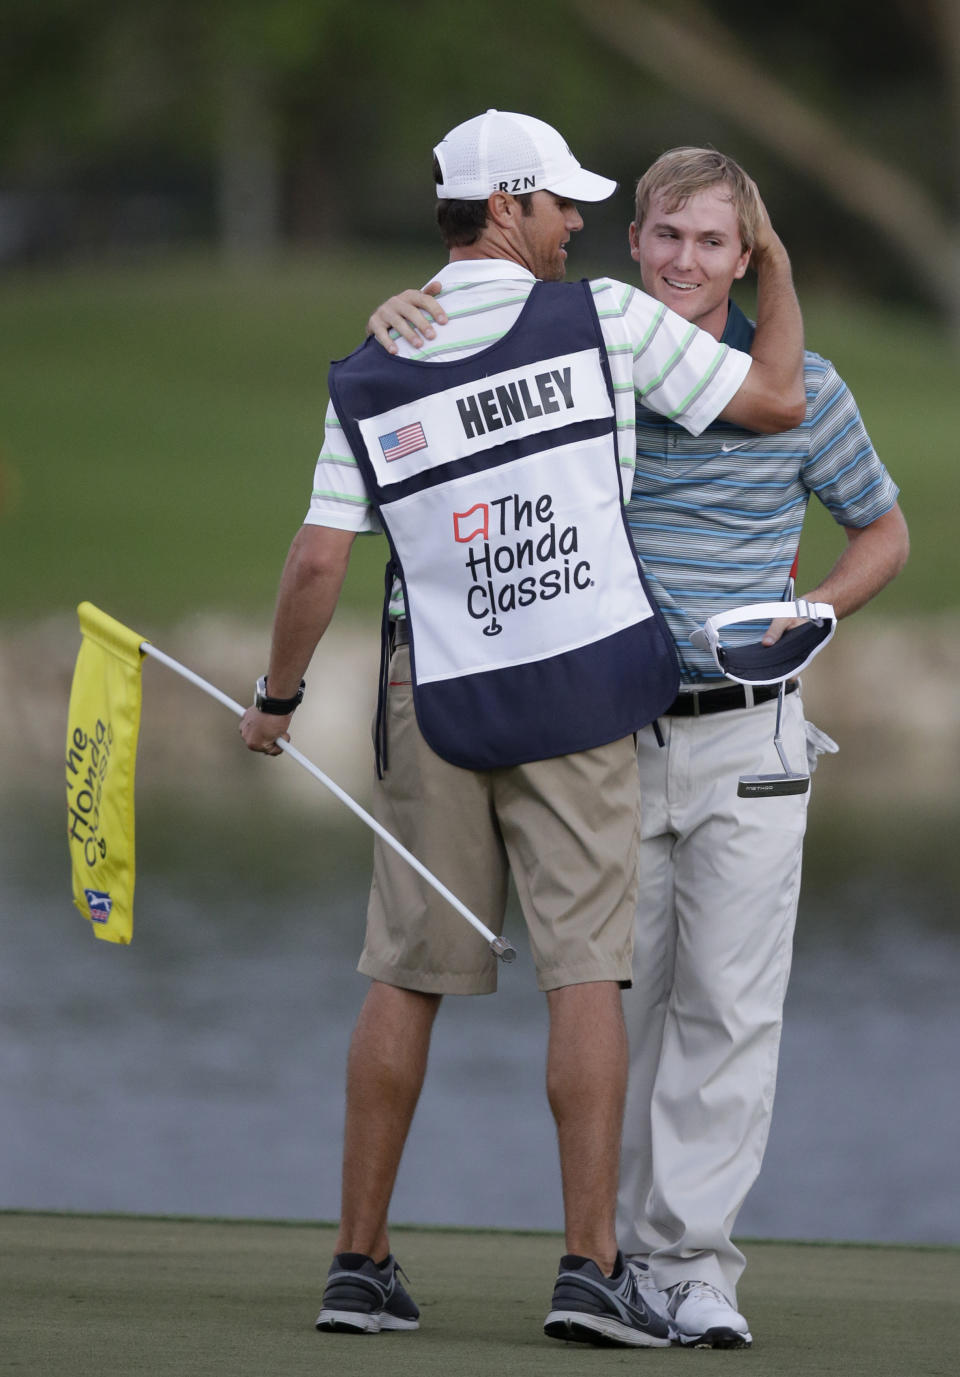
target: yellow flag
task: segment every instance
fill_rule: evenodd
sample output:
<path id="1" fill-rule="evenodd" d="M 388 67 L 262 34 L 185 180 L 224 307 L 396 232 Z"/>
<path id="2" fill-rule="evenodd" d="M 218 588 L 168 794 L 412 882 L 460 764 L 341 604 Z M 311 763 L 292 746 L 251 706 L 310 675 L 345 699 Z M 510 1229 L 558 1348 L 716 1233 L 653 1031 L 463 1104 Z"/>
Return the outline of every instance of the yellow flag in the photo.
<path id="1" fill-rule="evenodd" d="M 137 743 L 141 710 L 141 645 L 143 638 L 86 601 L 77 608 L 83 638 L 75 669 L 69 704 L 66 756 L 67 831 L 71 860 L 74 903 L 90 921 L 97 938 L 127 944 L 132 937 L 135 866 L 134 825 L 134 786 Z"/>

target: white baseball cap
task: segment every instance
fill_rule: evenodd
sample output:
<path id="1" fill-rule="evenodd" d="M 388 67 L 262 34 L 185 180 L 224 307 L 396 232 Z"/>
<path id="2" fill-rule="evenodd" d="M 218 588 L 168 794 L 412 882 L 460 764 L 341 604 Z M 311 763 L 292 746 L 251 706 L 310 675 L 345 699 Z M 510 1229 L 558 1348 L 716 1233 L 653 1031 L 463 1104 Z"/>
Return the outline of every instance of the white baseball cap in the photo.
<path id="1" fill-rule="evenodd" d="M 704 625 L 691 633 L 690 642 L 695 648 L 708 651 L 723 674 L 738 683 L 761 685 L 777 683 L 792 677 L 805 668 L 833 637 L 837 619 L 832 604 L 797 599 L 790 602 L 748 604 L 708 618 Z M 765 624 L 775 618 L 806 619 L 804 624 L 786 631 L 774 645 L 766 646 L 759 640 L 737 645 L 724 645 L 720 633 L 724 627 L 735 625 L 744 630 L 752 621 Z"/>
<path id="2" fill-rule="evenodd" d="M 448 200 L 485 200 L 497 190 L 516 195 L 546 189 L 568 200 L 599 201 L 611 196 L 618 183 L 583 169 L 560 134 L 549 124 L 524 114 L 490 110 L 455 127 L 433 151 L 443 176 L 436 189 L 438 198 Z"/>

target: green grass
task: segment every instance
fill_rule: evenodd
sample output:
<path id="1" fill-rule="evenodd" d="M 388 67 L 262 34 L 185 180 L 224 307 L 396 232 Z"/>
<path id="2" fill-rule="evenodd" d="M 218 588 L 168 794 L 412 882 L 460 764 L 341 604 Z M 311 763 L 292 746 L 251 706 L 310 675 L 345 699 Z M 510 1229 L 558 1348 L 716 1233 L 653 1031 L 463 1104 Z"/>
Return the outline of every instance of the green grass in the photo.
<path id="1" fill-rule="evenodd" d="M 0 1371 L 31 1377 L 149 1377 L 189 1373 L 193 1377 L 294 1377 L 334 1372 L 342 1377 L 385 1371 L 400 1377 L 547 1376 L 636 1372 L 638 1366 L 679 1373 L 699 1364 L 774 1377 L 946 1377 L 956 1371 L 955 1334 L 960 1315 L 960 1249 L 745 1243 L 748 1265 L 739 1296 L 755 1337 L 751 1353 L 598 1349 L 548 1340 L 541 1331 L 562 1242 L 552 1234 L 395 1229 L 393 1243 L 422 1312 L 420 1331 L 361 1337 L 317 1334 L 312 1328 L 335 1235 L 331 1227 L 146 1218 L 0 1214 L 0 1286 L 5 1300 Z"/>
<path id="2" fill-rule="evenodd" d="M 358 343 L 368 311 L 388 291 L 387 277 L 367 265 L 340 261 L 290 266 L 254 276 L 235 276 L 203 263 L 142 271 L 89 271 L 20 277 L 0 285 L 0 305 L 5 323 L 0 342 L 0 561 L 8 616 L 68 608 L 85 596 L 146 632 L 159 619 L 174 619 L 199 606 L 265 610 L 271 606 L 286 547 L 305 513 L 323 430 L 328 363 Z M 346 602 L 375 604 L 386 547 L 381 538 L 361 542 Z M 393 263 L 393 282 L 418 280 L 427 267 Z"/>
<path id="3" fill-rule="evenodd" d="M 80 269 L 10 275 L 0 283 L 0 566 L 6 618 L 67 609 L 86 596 L 146 633 L 201 606 L 268 612 L 286 548 L 305 511 L 323 428 L 328 362 L 358 343 L 369 308 L 394 289 L 423 280 L 441 256 L 378 254 L 288 262 L 274 270 L 238 276 L 204 260 L 128 269 Z M 958 417 L 954 386 L 956 363 L 938 329 L 925 319 L 810 298 L 806 302 L 808 343 L 833 357 L 854 389 L 878 449 L 900 483 L 917 550 L 909 568 L 882 599 L 888 609 L 954 605 L 952 526 L 960 495 L 954 451 Z M 376 607 L 386 544 L 379 538 L 359 542 L 344 597 L 347 606 Z M 830 519 L 813 510 L 802 550 L 809 581 L 834 559 L 842 543 Z"/>

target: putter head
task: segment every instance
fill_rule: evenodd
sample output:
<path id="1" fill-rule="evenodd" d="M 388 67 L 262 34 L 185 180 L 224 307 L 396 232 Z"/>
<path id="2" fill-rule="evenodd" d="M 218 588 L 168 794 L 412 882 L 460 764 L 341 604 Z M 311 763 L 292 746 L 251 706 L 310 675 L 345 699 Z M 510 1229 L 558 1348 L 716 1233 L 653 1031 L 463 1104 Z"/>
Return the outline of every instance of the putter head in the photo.
<path id="1" fill-rule="evenodd" d="M 737 793 L 739 797 L 751 798 L 768 797 L 802 794 L 808 791 L 810 783 L 810 776 L 791 772 L 779 774 L 744 775 L 739 778 Z"/>

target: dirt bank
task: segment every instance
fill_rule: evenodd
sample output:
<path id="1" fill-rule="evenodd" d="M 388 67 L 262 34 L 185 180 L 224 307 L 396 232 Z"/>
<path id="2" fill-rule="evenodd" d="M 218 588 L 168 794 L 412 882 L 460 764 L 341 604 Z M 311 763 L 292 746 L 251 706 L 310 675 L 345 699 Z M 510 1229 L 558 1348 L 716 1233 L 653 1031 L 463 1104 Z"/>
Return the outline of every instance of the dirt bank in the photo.
<path id="1" fill-rule="evenodd" d="M 861 617 L 842 624 L 832 645 L 803 677 L 807 714 L 840 743 L 842 753 L 823 762 L 816 779 L 819 803 L 873 808 L 895 793 L 900 805 L 933 810 L 960 806 L 960 612 L 920 618 Z M 158 663 L 147 660 L 144 666 L 144 705 L 138 768 L 138 790 L 188 791 L 198 801 L 238 794 L 268 799 L 274 806 L 311 800 L 316 806 L 343 807 L 290 761 L 253 759 L 242 749 L 231 713 Z M 69 687 L 80 636 L 74 617 L 64 615 L 25 625 L 0 626 L 0 684 L 5 710 L 0 720 L 0 793 L 51 791 L 59 799 Z M 295 720 L 294 742 L 345 789 L 363 801 L 368 797 L 372 757 L 369 735 L 376 690 L 377 649 L 375 620 L 334 622 L 308 674 L 308 694 Z M 226 616 L 200 614 L 153 635 L 157 645 L 242 702 L 250 701 L 254 679 L 265 666 L 270 627 Z"/>

